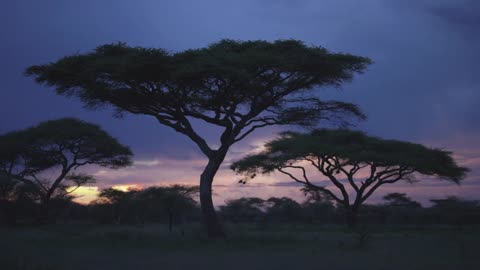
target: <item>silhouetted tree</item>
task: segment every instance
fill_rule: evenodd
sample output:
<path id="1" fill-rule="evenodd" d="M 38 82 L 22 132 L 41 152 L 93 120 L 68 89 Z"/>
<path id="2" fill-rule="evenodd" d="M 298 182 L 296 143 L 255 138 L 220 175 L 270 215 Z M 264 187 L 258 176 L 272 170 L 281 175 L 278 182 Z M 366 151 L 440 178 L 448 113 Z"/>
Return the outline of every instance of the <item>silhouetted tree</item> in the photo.
<path id="1" fill-rule="evenodd" d="M 107 188 L 102 190 L 101 190 L 98 196 L 99 200 L 94 201 L 93 204 L 97 209 L 101 207 L 104 211 L 100 211 L 100 216 L 101 220 L 106 220 L 115 224 L 133 223 L 138 220 L 138 215 L 142 214 L 140 211 L 145 209 L 139 209 L 139 201 L 137 197 L 140 190 L 132 189 L 125 191 L 120 190 L 113 188 Z M 109 213 L 106 215 L 111 218 L 107 218 L 103 215 L 105 210 Z M 145 207 L 144 205 L 141 206 Z"/>
<path id="2" fill-rule="evenodd" d="M 172 186 L 156 187 L 150 187 L 141 191 L 140 196 L 142 201 L 151 208 L 160 208 L 160 210 L 166 212 L 168 216 L 168 223 L 169 231 L 172 232 L 174 220 L 181 217 L 184 214 L 195 209 L 196 209 L 197 203 L 194 198 L 199 192 L 199 186 L 173 185 Z"/>
<path id="3" fill-rule="evenodd" d="M 312 223 L 315 220 L 320 220 L 324 222 L 332 222 L 335 215 L 335 201 L 329 196 L 319 191 L 306 188 L 301 188 L 306 198 L 302 205 L 303 211 L 308 221 Z"/>
<path id="4" fill-rule="evenodd" d="M 390 193 L 383 196 L 383 200 L 386 201 L 386 205 L 392 207 L 417 208 L 422 206 L 421 205 L 421 204 L 415 201 L 414 201 L 410 198 L 404 193 Z"/>
<path id="5" fill-rule="evenodd" d="M 457 165 L 451 156 L 451 152 L 435 149 L 431 149 L 418 144 L 392 140 L 385 140 L 368 136 L 361 132 L 340 129 L 336 130 L 319 129 L 306 134 L 294 132 L 281 132 L 280 137 L 267 143 L 264 151 L 258 154 L 250 155 L 232 164 L 232 169 L 239 173 L 246 174 L 248 179 L 259 173 L 265 174 L 277 171 L 288 176 L 295 181 L 304 184 L 305 188 L 320 192 L 334 199 L 337 203 L 345 208 L 347 223 L 350 227 L 355 226 L 359 208 L 381 185 L 392 184 L 402 180 L 413 183 L 415 174 L 430 175 L 458 183 L 463 179 L 468 169 Z M 318 172 L 329 180 L 338 191 L 337 194 L 330 189 L 312 182 L 306 168 L 309 164 Z M 351 194 L 349 190 L 354 192 L 354 198 L 350 199 Z M 364 172 L 367 176 L 363 178 L 359 172 Z M 348 190 L 346 185 L 350 185 Z"/>
<path id="6" fill-rule="evenodd" d="M 244 197 L 238 199 L 230 200 L 226 201 L 226 205 L 220 206 L 220 214 L 224 219 L 229 220 L 233 222 L 251 222 L 260 221 L 264 215 L 264 211 L 267 209 L 266 201 L 260 198 L 250 197 Z"/>
<path id="7" fill-rule="evenodd" d="M 444 199 L 434 199 L 430 200 L 433 204 L 430 209 L 430 215 L 433 215 L 435 222 L 439 223 L 443 223 L 460 226 L 470 224 L 480 224 L 480 205 L 479 201 L 462 199 L 454 196 L 450 196 Z"/>
<path id="8" fill-rule="evenodd" d="M 267 200 L 268 207 L 267 214 L 267 218 L 271 220 L 277 221 L 288 222 L 300 222 L 302 218 L 302 208 L 300 204 L 292 199 L 287 197 L 275 198 L 277 197 L 272 197 Z"/>
<path id="9" fill-rule="evenodd" d="M 0 136 L 0 172 L 29 185 L 35 185 L 40 195 L 41 207 L 41 214 L 40 219 L 44 222 L 48 220 L 49 204 L 53 196 L 59 198 L 67 195 L 80 186 L 93 182 L 93 177 L 88 175 L 73 172 L 80 167 L 87 165 L 96 165 L 111 168 L 118 168 L 130 165 L 132 153 L 128 147 L 122 145 L 115 139 L 96 125 L 72 118 L 66 118 L 57 120 L 47 121 L 21 131 L 10 132 Z"/>
<path id="10" fill-rule="evenodd" d="M 348 117 L 365 118 L 364 114 L 353 104 L 335 101 L 324 101 L 316 97 L 318 86 L 340 86 L 343 82 L 351 80 L 354 73 L 362 72 L 370 62 L 369 59 L 348 54 L 332 53 L 322 47 L 309 47 L 297 40 L 263 41 L 246 41 L 223 40 L 207 47 L 172 54 L 165 50 L 130 47 L 121 43 L 101 46 L 91 53 L 70 55 L 50 64 L 28 67 L 26 75 L 35 77 L 37 82 L 56 87 L 56 94 L 79 97 L 88 108 L 97 108 L 108 104 L 116 108 L 119 115 L 125 112 L 152 116 L 161 124 L 169 127 L 191 139 L 209 160 L 200 177 L 200 198 L 204 222 L 210 237 L 224 237 L 224 231 L 217 219 L 212 200 L 212 182 L 230 147 L 259 128 L 275 125 L 310 125 L 320 120 L 332 121 L 341 124 L 348 124 Z M 194 128 L 193 121 L 201 121 L 221 128 L 218 148 L 212 147 Z"/>
<path id="11" fill-rule="evenodd" d="M 197 202 L 193 199 L 199 192 L 199 186 L 175 185 L 169 186 L 159 186 L 149 187 L 143 190 L 131 189 L 127 191 L 123 191 L 112 188 L 108 188 L 101 191 L 99 195 L 100 200 L 95 201 L 92 206 L 97 208 L 102 213 L 108 208 L 109 215 L 114 224 L 135 223 L 143 223 L 147 221 L 158 221 L 160 217 L 166 216 L 169 230 L 171 233 L 175 221 L 181 219 L 186 214 L 197 209 Z M 105 217 L 100 216 L 103 221 Z"/>
<path id="12" fill-rule="evenodd" d="M 377 207 L 382 207 L 383 211 L 390 222 L 400 223 L 411 223 L 415 221 L 418 222 L 418 217 L 421 213 L 421 204 L 413 200 L 403 193 L 389 193 L 382 197 L 386 204 Z"/>
<path id="13" fill-rule="evenodd" d="M 0 224 L 2 220 L 7 224 L 13 226 L 17 225 L 17 218 L 20 216 L 34 215 L 35 202 L 38 198 L 38 190 L 35 186 L 16 179 L 10 176 L 0 172 Z"/>

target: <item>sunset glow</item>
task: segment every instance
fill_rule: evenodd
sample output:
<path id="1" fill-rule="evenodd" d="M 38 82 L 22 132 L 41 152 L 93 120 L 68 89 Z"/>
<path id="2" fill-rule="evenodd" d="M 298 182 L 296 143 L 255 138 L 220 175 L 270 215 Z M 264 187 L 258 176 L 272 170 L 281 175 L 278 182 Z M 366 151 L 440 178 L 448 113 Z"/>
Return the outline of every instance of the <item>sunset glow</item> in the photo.
<path id="1" fill-rule="evenodd" d="M 80 187 L 70 194 L 75 197 L 73 201 L 83 204 L 87 204 L 94 200 L 98 198 L 99 190 L 99 188 L 95 186 L 87 186 L 83 187 Z M 67 191 L 69 191 L 74 188 L 69 188 L 71 189 L 67 189 Z"/>

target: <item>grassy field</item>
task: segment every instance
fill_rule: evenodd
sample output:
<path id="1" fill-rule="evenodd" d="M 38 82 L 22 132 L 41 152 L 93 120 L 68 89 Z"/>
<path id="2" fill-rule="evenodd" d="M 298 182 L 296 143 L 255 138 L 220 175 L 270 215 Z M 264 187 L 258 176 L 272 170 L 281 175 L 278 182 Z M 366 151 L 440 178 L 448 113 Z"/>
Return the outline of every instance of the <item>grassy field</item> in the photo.
<path id="1" fill-rule="evenodd" d="M 200 226 L 192 226 L 169 234 L 162 225 L 135 226 L 116 226 L 58 225 L 39 228 L 0 229 L 0 269 L 5 270 L 57 270 L 136 269 L 225 269 L 229 270 L 244 269 L 367 269 L 371 270 L 420 269 L 480 269 L 480 257 L 478 253 L 480 242 L 480 230 L 471 228 L 462 230 L 442 227 L 423 229 L 371 229 L 368 235 L 347 232 L 340 227 L 298 226 L 289 225 L 269 227 L 259 227 L 252 225 L 228 225 L 229 237 L 225 240 L 209 241 L 202 235 Z"/>

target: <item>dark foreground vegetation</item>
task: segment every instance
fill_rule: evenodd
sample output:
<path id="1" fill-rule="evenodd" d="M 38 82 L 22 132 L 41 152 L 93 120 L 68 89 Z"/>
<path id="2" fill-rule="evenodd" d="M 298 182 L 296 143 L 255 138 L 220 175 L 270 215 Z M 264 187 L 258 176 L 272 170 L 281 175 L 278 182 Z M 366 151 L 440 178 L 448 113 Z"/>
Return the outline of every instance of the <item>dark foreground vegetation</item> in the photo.
<path id="1" fill-rule="evenodd" d="M 261 226 L 257 224 L 235 224 L 225 223 L 229 238 L 212 242 L 203 235 L 201 224 L 191 224 L 183 227 L 183 234 L 179 229 L 170 234 L 165 226 L 159 224 L 119 226 L 61 225 L 12 229 L 1 229 L 0 264 L 3 269 L 42 270 L 89 269 L 233 269 L 393 269 L 477 269 L 480 262 L 476 251 L 480 240 L 480 231 L 478 226 L 468 226 L 461 228 L 442 225 L 432 225 L 416 227 L 398 225 L 382 226 L 371 226 L 369 235 L 345 231 L 343 226 L 331 225 L 278 223 Z"/>

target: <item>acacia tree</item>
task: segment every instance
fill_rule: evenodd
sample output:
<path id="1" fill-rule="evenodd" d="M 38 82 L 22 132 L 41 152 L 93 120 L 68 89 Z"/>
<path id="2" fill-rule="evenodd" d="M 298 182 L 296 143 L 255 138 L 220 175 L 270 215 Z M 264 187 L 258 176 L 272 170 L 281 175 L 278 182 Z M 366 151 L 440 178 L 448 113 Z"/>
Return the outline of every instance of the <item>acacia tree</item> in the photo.
<path id="1" fill-rule="evenodd" d="M 170 186 L 150 187 L 140 192 L 141 199 L 149 208 L 153 208 L 153 212 L 158 208 L 167 213 L 168 219 L 168 224 L 169 232 L 172 232 L 174 220 L 180 218 L 185 213 L 198 207 L 196 202 L 193 197 L 199 193 L 199 187 L 197 186 L 175 185 Z"/>
<path id="2" fill-rule="evenodd" d="M 36 187 L 30 184 L 26 184 L 5 174 L 0 171 L 0 225 L 2 221 L 2 215 L 8 225 L 16 226 L 17 220 L 17 216 L 23 215 L 27 213 L 31 205 L 34 205 L 38 195 L 36 191 Z"/>
<path id="3" fill-rule="evenodd" d="M 210 237 L 224 237 L 223 229 L 217 219 L 212 200 L 212 182 L 230 147 L 259 128 L 268 126 L 293 124 L 310 125 L 322 119 L 343 124 L 354 118 L 366 118 L 356 105 L 344 102 L 319 100 L 316 88 L 324 86 L 340 86 L 343 82 L 351 80 L 354 74 L 364 71 L 370 59 L 342 53 L 332 53 L 322 47 L 310 47 L 297 40 L 261 41 L 245 41 L 222 40 L 205 48 L 188 50 L 177 53 L 170 53 L 165 50 L 131 47 L 121 43 L 99 46 L 93 52 L 68 56 L 49 64 L 32 66 L 27 69 L 25 74 L 33 77 L 40 83 L 55 87 L 58 95 L 79 97 L 88 108 L 94 109 L 111 104 L 121 116 L 125 112 L 152 116 L 161 124 L 169 127 L 191 139 L 209 160 L 200 177 L 200 201 L 205 224 Z M 219 147 L 213 147 L 193 127 L 192 120 L 198 120 L 221 128 Z"/>
<path id="4" fill-rule="evenodd" d="M 101 218 L 102 220 L 106 220 L 113 221 L 113 223 L 119 225 L 128 222 L 133 222 L 138 221 L 140 212 L 141 212 L 138 206 L 138 195 L 140 191 L 136 189 L 129 189 L 128 191 L 124 191 L 113 188 L 102 189 L 98 196 L 100 198 L 96 200 L 91 204 L 94 206 L 103 208 L 102 210 L 108 209 L 110 213 L 110 218 L 106 218 L 103 212 L 100 212 Z"/>
<path id="5" fill-rule="evenodd" d="M 351 227 L 355 226 L 360 206 L 382 185 L 395 183 L 402 180 L 413 182 L 416 174 L 434 176 L 458 183 L 464 178 L 468 169 L 457 165 L 449 152 L 437 149 L 433 149 L 417 144 L 393 140 L 385 140 L 367 135 L 359 131 L 318 129 L 309 133 L 287 132 L 281 133 L 280 137 L 271 141 L 266 144 L 266 150 L 258 154 L 250 155 L 232 164 L 231 168 L 238 173 L 245 174 L 249 178 L 253 178 L 257 173 L 266 174 L 276 171 L 288 176 L 295 181 L 304 184 L 305 188 L 322 193 L 334 199 L 337 203 L 345 208 L 347 224 Z M 314 170 L 326 177 L 334 189 L 320 185 L 320 182 L 313 182 L 310 177 L 311 171 L 307 166 L 312 166 Z"/>
<path id="6" fill-rule="evenodd" d="M 72 118 L 61 119 L 43 122 L 36 126 L 19 131 L 10 132 L 0 136 L 0 172 L 26 184 L 36 186 L 41 199 L 41 221 L 47 221 L 49 206 L 52 197 L 61 197 L 73 192 L 76 188 L 94 181 L 92 176 L 74 172 L 80 167 L 87 165 L 94 165 L 116 169 L 130 165 L 132 153 L 128 147 L 122 145 L 115 139 L 96 125 Z"/>
<path id="7" fill-rule="evenodd" d="M 390 207 L 401 208 L 417 208 L 421 207 L 421 204 L 413 200 L 404 193 L 397 193 L 393 192 L 395 193 L 390 193 L 385 195 L 382 199 L 386 201 L 386 205 Z"/>
<path id="8" fill-rule="evenodd" d="M 264 212 L 267 208 L 266 201 L 260 198 L 252 197 L 243 197 L 237 199 L 227 200 L 225 205 L 220 206 L 220 214 L 224 219 L 235 222 L 250 222 L 257 221 L 264 216 Z"/>
<path id="9" fill-rule="evenodd" d="M 111 209 L 113 221 L 117 224 L 124 222 L 133 222 L 158 221 L 158 216 L 166 213 L 169 231 L 172 232 L 173 230 L 174 221 L 180 219 L 185 214 L 198 208 L 197 203 L 194 198 L 199 192 L 199 186 L 175 185 L 169 186 L 153 186 L 142 190 L 132 189 L 125 191 L 118 190 L 114 188 L 108 188 L 101 191 L 99 195 L 100 199 L 96 201 L 93 205 L 100 206 L 107 206 Z"/>

